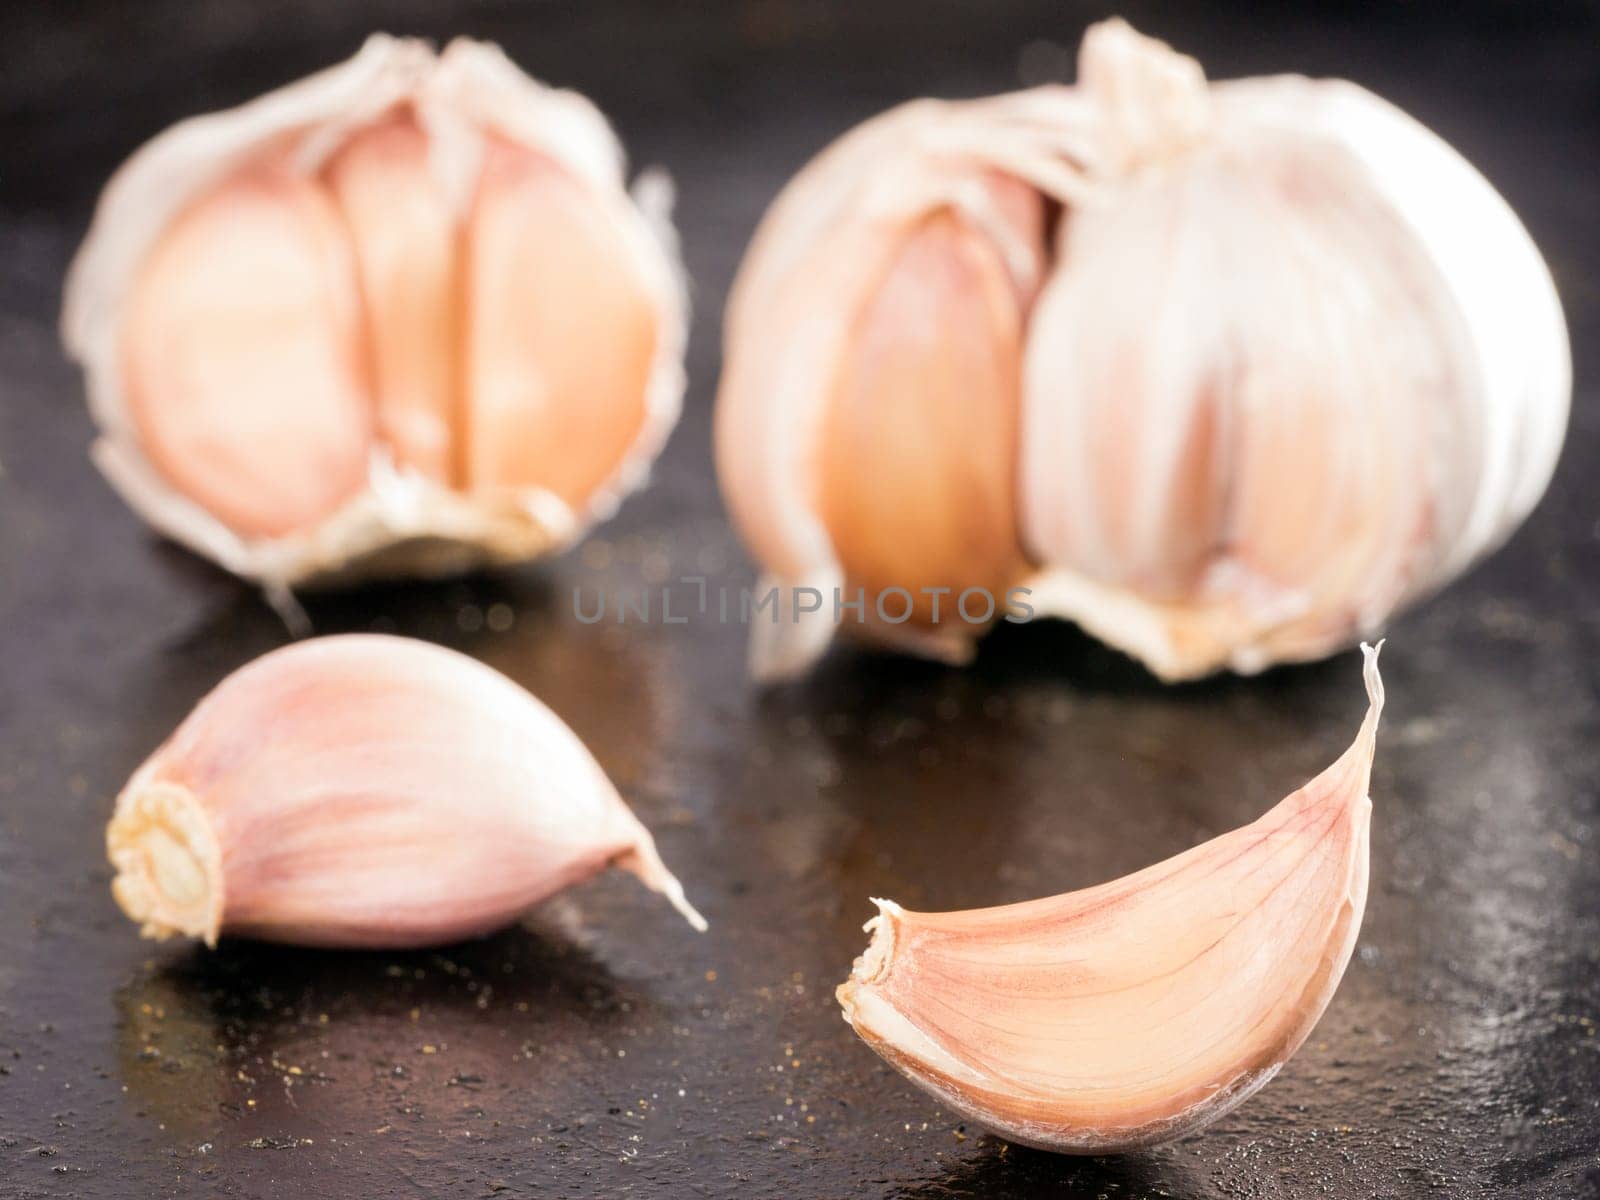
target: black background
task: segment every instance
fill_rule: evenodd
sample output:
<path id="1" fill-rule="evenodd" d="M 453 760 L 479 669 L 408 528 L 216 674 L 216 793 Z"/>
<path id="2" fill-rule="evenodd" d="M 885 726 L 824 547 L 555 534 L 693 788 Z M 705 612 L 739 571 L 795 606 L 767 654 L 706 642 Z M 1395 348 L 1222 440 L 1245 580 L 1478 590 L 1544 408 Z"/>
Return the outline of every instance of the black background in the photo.
<path id="1" fill-rule="evenodd" d="M 1395 623 L 1384 661 L 1390 699 L 1374 779 L 1373 889 L 1357 958 L 1313 1038 L 1267 1090 L 1201 1136 L 1123 1159 L 1071 1160 L 1012 1148 L 954 1120 L 880 1063 L 841 1022 L 830 994 L 861 946 L 869 893 L 937 909 L 996 903 L 1082 886 L 1138 867 L 1250 819 L 1344 747 L 1363 708 L 1356 658 L 1170 689 L 1063 625 L 1002 629 L 967 673 L 842 649 L 807 683 L 762 697 L 742 682 L 742 632 L 708 625 L 588 628 L 570 616 L 575 583 L 623 591 L 665 574 L 751 575 L 720 514 L 707 448 L 724 294 L 753 222 L 806 157 L 854 122 L 914 94 L 974 95 L 1069 75 L 1079 32 L 1106 7 L 1048 3 L 459 4 L 183 3 L 12 5 L 0 65 L 0 1197 L 274 1196 L 1585 1197 L 1600 1194 L 1600 607 L 1597 359 L 1600 277 L 1600 25 L 1591 6 L 1496 4 L 1262 6 L 1132 3 L 1119 11 L 1226 76 L 1293 70 L 1351 77 L 1403 106 L 1463 150 L 1509 198 L 1546 252 L 1567 305 L 1579 380 L 1570 441 L 1549 497 L 1511 545 L 1453 589 Z M 350 54 L 371 29 L 495 38 L 534 75 L 588 92 L 613 119 L 637 163 L 671 168 L 697 313 L 686 414 L 649 491 L 566 559 L 459 583 L 362 591 L 309 604 L 320 631 L 385 628 L 442 641 L 485 659 L 540 694 L 579 731 L 630 798 L 714 927 L 701 938 L 628 880 L 607 876 L 543 908 L 524 929 L 437 953 L 341 956 L 229 943 L 213 954 L 140 942 L 110 902 L 101 839 L 113 795 L 134 766 L 221 675 L 286 638 L 252 591 L 148 535 L 90 469 L 80 384 L 54 339 L 60 279 L 100 183 L 128 151 L 178 117 L 233 103 Z"/>

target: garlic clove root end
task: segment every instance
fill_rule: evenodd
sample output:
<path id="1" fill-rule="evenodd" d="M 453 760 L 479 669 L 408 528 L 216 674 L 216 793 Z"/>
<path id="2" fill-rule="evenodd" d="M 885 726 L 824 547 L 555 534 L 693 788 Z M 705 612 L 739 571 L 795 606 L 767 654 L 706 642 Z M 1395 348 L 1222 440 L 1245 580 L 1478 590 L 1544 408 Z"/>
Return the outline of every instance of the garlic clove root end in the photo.
<path id="1" fill-rule="evenodd" d="M 139 784 L 137 780 L 120 798 L 107 831 L 107 851 L 116 873 L 111 885 L 114 899 L 125 914 L 139 925 L 142 936 L 163 941 L 175 935 L 197 938 L 214 947 L 220 932 L 224 901 L 221 853 L 209 819 L 190 790 L 172 783 Z"/>

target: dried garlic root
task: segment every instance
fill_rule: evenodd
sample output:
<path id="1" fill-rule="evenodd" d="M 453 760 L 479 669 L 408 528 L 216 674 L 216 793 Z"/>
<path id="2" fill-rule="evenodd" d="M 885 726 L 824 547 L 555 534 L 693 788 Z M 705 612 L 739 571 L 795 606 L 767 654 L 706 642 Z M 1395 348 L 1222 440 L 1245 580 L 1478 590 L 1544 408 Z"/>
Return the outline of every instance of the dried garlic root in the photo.
<path id="1" fill-rule="evenodd" d="M 444 574 L 478 564 L 526 559 L 564 546 L 638 485 L 678 416 L 687 307 L 660 183 L 632 200 L 623 187 L 621 150 L 602 116 L 585 98 L 531 81 L 494 46 L 460 39 L 443 49 L 378 35 L 351 60 L 240 107 L 182 122 L 145 145 L 110 180 L 66 286 L 62 335 L 83 366 L 100 435 L 93 456 L 127 501 L 157 528 L 237 573 L 276 588 L 368 575 Z"/>
<path id="2" fill-rule="evenodd" d="M 119 796 L 106 834 L 114 898 L 147 937 L 189 936 L 213 945 L 225 933 L 307 946 L 402 947 L 441 943 L 491 931 L 512 921 L 526 908 L 610 865 L 620 866 L 668 899 L 697 930 L 707 927 L 657 853 L 653 840 L 578 739 L 556 715 L 505 676 L 463 655 L 420 641 L 379 635 L 349 635 L 303 641 L 265 655 L 223 680 L 135 774 Z"/>
<path id="3" fill-rule="evenodd" d="M 1077 83 L 964 102 L 913 101 L 863 124 L 816 157 L 775 200 L 748 249 L 728 305 L 716 431 L 719 479 L 740 531 L 782 599 L 813 587 L 826 601 L 752 628 L 751 670 L 764 679 L 798 673 L 822 653 L 837 630 L 961 662 L 1021 587 L 1034 614 L 1068 618 L 1172 680 L 1324 656 L 1378 630 L 1398 608 L 1442 586 L 1507 538 L 1543 494 L 1564 437 L 1572 379 L 1565 324 L 1549 271 L 1514 213 L 1471 165 L 1415 120 L 1353 84 L 1285 76 L 1209 84 L 1193 60 L 1112 20 L 1087 31 Z"/>
<path id="4" fill-rule="evenodd" d="M 1047 899 L 969 912 L 917 913 L 880 899 L 871 943 L 837 993 L 846 1019 L 877 1053 L 951 1110 L 1014 1141 L 1058 1152 L 1093 1154 L 1127 1150 L 1190 1134 L 1225 1113 L 1269 1081 L 1303 1043 L 1331 999 L 1355 946 L 1367 892 L 1370 803 L 1367 792 L 1383 693 L 1375 649 L 1363 646 L 1369 707 L 1354 744 L 1327 770 L 1253 823 L 1120 880 Z"/>

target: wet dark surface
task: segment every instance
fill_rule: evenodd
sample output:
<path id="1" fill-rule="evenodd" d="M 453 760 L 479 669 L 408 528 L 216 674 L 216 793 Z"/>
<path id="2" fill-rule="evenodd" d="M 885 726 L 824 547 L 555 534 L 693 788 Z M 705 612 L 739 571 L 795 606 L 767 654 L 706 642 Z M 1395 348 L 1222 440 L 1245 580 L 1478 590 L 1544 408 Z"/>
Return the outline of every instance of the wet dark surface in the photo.
<path id="1" fill-rule="evenodd" d="M 919 907 L 967 907 L 1057 892 L 1131 870 L 1250 819 L 1347 745 L 1363 705 L 1356 658 L 1170 690 L 1063 625 L 1004 629 L 966 673 L 841 650 L 807 684 L 762 697 L 742 681 L 742 632 L 711 623 L 591 628 L 571 616 L 575 583 L 622 591 L 688 574 L 746 583 L 750 570 L 722 520 L 706 451 L 722 301 L 739 253 L 765 202 L 804 158 L 851 123 L 913 93 L 976 94 L 1059 73 L 1090 10 L 1048 4 L 835 6 L 770 1 L 669 12 L 662 6 L 278 6 L 40 5 L 16 15 L 0 55 L 0 1036 L 0 1197 L 248 1196 L 1577 1197 L 1600 1195 L 1600 527 L 1596 145 L 1600 38 L 1581 10 L 1549 6 L 1544 26 L 1506 4 L 1358 19 L 1354 4 L 1291 20 L 1130 5 L 1129 15 L 1226 75 L 1294 68 L 1353 77 L 1401 103 L 1462 148 L 1503 188 L 1547 251 L 1569 309 L 1580 384 L 1572 433 L 1553 492 L 1512 545 L 1453 589 L 1395 624 L 1384 662 L 1390 700 L 1374 775 L 1373 888 L 1358 952 L 1333 1004 L 1305 1048 L 1265 1091 L 1201 1136 L 1122 1159 L 1068 1160 L 1008 1147 L 942 1112 L 855 1040 L 832 1002 L 876 893 Z M 544 697 L 584 737 L 627 794 L 714 927 L 703 937 L 622 876 L 585 884 L 498 937 L 433 953 L 344 955 L 225 943 L 215 954 L 141 942 L 110 901 L 101 837 L 113 796 L 132 768 L 222 674 L 285 640 L 284 628 L 250 591 L 148 536 L 90 469 L 79 382 L 54 341 L 60 277 L 98 183 L 124 153 L 177 116 L 243 98 L 350 52 L 372 28 L 495 36 L 539 76 L 584 88 L 615 118 L 637 161 L 671 166 L 697 307 L 688 409 L 651 490 L 565 560 L 456 584 L 363 591 L 310 604 L 318 630 L 396 629 L 478 655 Z"/>

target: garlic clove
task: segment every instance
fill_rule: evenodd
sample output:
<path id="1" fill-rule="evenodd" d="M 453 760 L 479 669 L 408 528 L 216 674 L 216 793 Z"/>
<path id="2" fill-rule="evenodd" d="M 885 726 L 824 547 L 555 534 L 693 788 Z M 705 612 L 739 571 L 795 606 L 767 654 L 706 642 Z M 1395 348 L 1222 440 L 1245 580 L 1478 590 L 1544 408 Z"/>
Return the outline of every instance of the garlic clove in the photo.
<path id="1" fill-rule="evenodd" d="M 1285 77 L 1230 81 L 1216 88 L 1227 112 L 1246 113 L 1287 139 L 1335 145 L 1355 159 L 1364 180 L 1438 272 L 1444 292 L 1462 324 L 1459 353 L 1467 356 L 1460 385 L 1467 400 L 1452 410 L 1458 441 L 1454 459 L 1429 464 L 1438 484 L 1444 552 L 1433 570 L 1448 578 L 1501 544 L 1542 497 L 1562 446 L 1570 409 L 1571 353 L 1560 299 L 1545 260 L 1516 214 L 1488 180 L 1448 144 L 1402 110 L 1350 82 Z"/>
<path id="2" fill-rule="evenodd" d="M 876 599 L 897 587 L 909 597 L 885 602 L 890 621 L 901 617 L 900 603 L 917 625 L 952 621 L 959 595 L 967 588 L 983 588 L 1003 606 L 1004 592 L 1028 570 L 1017 540 L 1015 507 L 1018 409 L 1022 321 L 1014 285 L 996 249 L 948 210 L 932 214 L 913 229 L 859 316 L 855 336 L 840 360 L 835 389 L 823 420 L 820 509 L 848 586 L 866 588 L 868 616 L 876 616 Z M 1036 208 L 1037 198 L 1012 184 Z"/>
<path id="3" fill-rule="evenodd" d="M 732 518 L 766 569 L 757 590 L 786 597 L 798 589 L 874 592 L 857 574 L 909 592 L 925 622 L 934 602 L 921 588 L 944 586 L 940 574 L 979 588 L 1010 573 L 1004 564 L 1017 558 L 1012 464 L 996 454 L 1007 441 L 1017 368 L 995 351 L 1017 344 L 1044 258 L 1043 206 L 1034 187 L 1002 170 L 979 170 L 962 156 L 887 176 L 891 185 L 864 198 L 826 167 L 905 154 L 906 138 L 930 111 L 891 113 L 857 131 L 796 180 L 763 223 L 730 298 L 725 328 L 726 364 L 718 395 L 715 436 L 717 465 Z M 753 675 L 768 681 L 797 673 L 821 655 L 837 630 L 859 628 L 850 615 L 835 624 L 830 603 L 826 613 L 785 612 L 778 622 L 751 622 L 750 664 Z M 876 600 L 883 597 L 886 616 L 898 617 L 905 599 L 880 592 L 866 596 L 866 635 L 953 662 L 965 661 L 981 624 L 949 619 L 955 596 L 942 597 L 940 625 L 877 620 Z M 913 345 L 935 341 L 927 329 L 896 331 L 885 290 L 912 297 L 928 321 L 948 325 L 950 365 L 986 398 L 980 406 L 939 373 L 911 362 Z M 862 507 L 881 503 L 907 537 L 930 539 L 926 547 L 907 547 L 905 536 L 881 536 Z M 897 442 L 939 446 L 942 457 L 921 471 Z M 886 544 L 915 575 L 908 580 L 870 560 Z M 871 222 L 840 220 L 856 202 L 871 204 Z M 964 490 L 948 504 L 930 484 L 930 476 Z M 998 428 L 973 418 L 998 402 Z M 973 431 L 973 446 L 950 447 L 947 436 Z M 975 573 L 959 560 L 969 547 L 981 557 Z M 949 284 L 954 275 L 980 290 L 971 294 Z M 839 561 L 841 543 L 848 543 L 849 565 Z"/>
<path id="4" fill-rule="evenodd" d="M 1038 587 L 1049 608 L 1134 653 L 1164 678 L 1192 678 L 1222 667 L 1257 670 L 1263 661 L 1315 657 L 1400 601 L 1411 581 L 1433 569 L 1429 548 L 1445 535 L 1423 463 L 1432 452 L 1455 458 L 1462 436 L 1445 418 L 1462 382 L 1447 353 L 1459 335 L 1449 308 L 1432 303 L 1438 281 L 1383 208 L 1364 200 L 1349 157 L 1275 143 L 1270 151 L 1230 149 L 1189 165 L 1182 178 L 1156 177 L 1127 187 L 1124 204 L 1078 217 L 1062 248 L 1071 269 L 1058 273 L 1039 300 L 1036 321 L 1059 335 L 1034 339 L 1029 348 L 1024 401 L 1023 528 L 1029 551 L 1047 567 Z M 1141 353 L 1152 338 L 1164 348 L 1160 356 Z M 1051 576 L 1087 577 L 1090 589 Z M 1209 303 L 1197 312 L 1189 298 L 1203 294 Z"/>
<path id="5" fill-rule="evenodd" d="M 617 239 L 596 196 L 547 158 L 501 141 L 491 141 L 467 233 L 466 413 L 463 438 L 467 481 L 474 490 L 538 487 L 556 494 L 577 510 L 586 507 L 602 484 L 613 476 L 646 423 L 648 382 L 660 334 L 650 291 Z"/>
<path id="6" fill-rule="evenodd" d="M 379 432 L 398 461 L 448 485 L 459 478 L 452 428 L 457 424 L 459 288 L 456 261 L 460 222 L 442 182 L 429 164 L 429 141 L 412 113 L 402 113 L 356 133 L 329 163 L 324 176 L 336 199 L 357 259 L 366 315 Z"/>
<path id="7" fill-rule="evenodd" d="M 212 944 L 224 933 L 310 946 L 399 947 L 439 943 L 492 931 L 546 897 L 613 864 L 629 871 L 669 900 L 697 930 L 706 926 L 660 859 L 653 841 L 578 739 L 549 709 L 499 673 L 455 652 L 417 641 L 373 634 L 307 640 L 268 654 L 231 675 L 206 698 L 137 772 L 120 795 L 106 835 L 116 902 L 148 937 L 190 936 Z"/>
<path id="8" fill-rule="evenodd" d="M 952 1110 L 1016 1142 L 1063 1153 L 1104 1153 L 1131 1149 L 1190 1134 L 1229 1110 L 1271 1079 L 1306 1038 L 1332 997 L 1355 945 L 1367 892 L 1370 771 L 1383 696 L 1376 649 L 1363 646 L 1369 709 L 1352 746 L 1330 767 L 1253 823 L 1122 879 L 1057 897 L 970 912 L 914 913 L 884 899 L 869 926 L 873 940 L 837 993 L 847 1021 L 886 1060 Z"/>
<path id="9" fill-rule="evenodd" d="M 305 525 L 338 508 L 365 480 L 372 421 L 360 352 L 359 293 L 338 214 L 318 188 L 276 162 L 267 162 L 218 184 L 171 223 L 132 282 L 120 352 L 126 372 L 129 414 L 156 470 L 243 533 L 271 536 Z"/>

